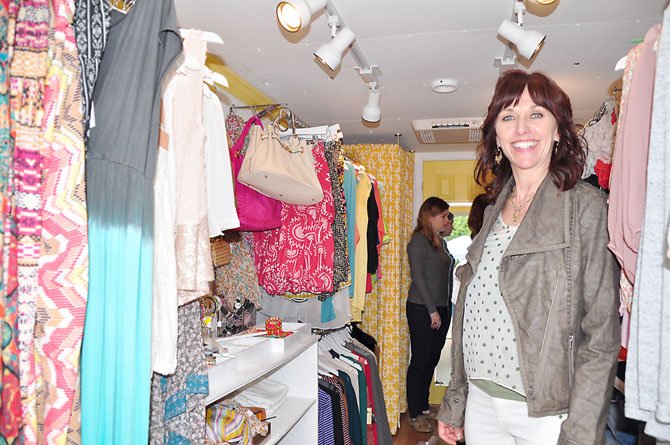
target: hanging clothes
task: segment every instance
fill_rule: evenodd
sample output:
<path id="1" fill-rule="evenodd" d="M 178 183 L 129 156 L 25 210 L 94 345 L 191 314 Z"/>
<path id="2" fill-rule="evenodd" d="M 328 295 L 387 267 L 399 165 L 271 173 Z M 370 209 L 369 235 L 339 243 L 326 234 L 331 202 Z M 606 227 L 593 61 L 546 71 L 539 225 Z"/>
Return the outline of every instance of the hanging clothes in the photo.
<path id="1" fill-rule="evenodd" d="M 357 173 L 358 182 L 356 190 L 355 229 L 355 245 L 354 249 L 355 261 L 354 260 L 355 268 L 352 272 L 354 276 L 353 284 L 354 288 L 354 294 L 351 302 L 352 308 L 353 321 L 361 321 L 365 302 L 366 287 L 368 243 L 366 235 L 367 233 L 368 221 L 367 202 L 372 190 L 372 185 L 369 177 L 364 170 L 359 170 Z"/>
<path id="2" fill-rule="evenodd" d="M 89 212 L 90 282 L 82 354 L 82 436 L 84 443 L 96 443 L 103 437 L 107 443 L 148 443 L 151 358 L 151 310 L 153 271 L 153 183 L 158 152 L 160 101 L 160 85 L 168 68 L 181 49 L 173 2 L 169 0 L 139 1 L 126 15 L 113 10 L 110 30 L 94 93 L 96 125 L 91 128 L 86 162 L 87 198 Z"/>
<path id="3" fill-rule="evenodd" d="M 84 131 L 87 138 L 92 109 L 92 102 L 94 89 L 98 75 L 99 67 L 106 44 L 111 21 L 111 7 L 108 0 L 77 0 L 74 21 L 74 27 L 79 60 L 81 67 L 80 73 L 82 89 L 81 97 Z"/>
<path id="4" fill-rule="evenodd" d="M 645 421 L 645 433 L 665 441 L 670 441 L 670 388 L 667 383 L 670 378 L 670 330 L 667 325 L 670 318 L 670 268 L 665 257 L 666 231 L 670 222 L 670 134 L 668 119 L 670 109 L 670 8 L 665 9 L 661 34 L 652 40 L 645 39 L 644 45 L 656 46 L 656 67 L 653 88 L 653 109 L 650 128 L 646 182 L 646 195 L 639 252 L 637 258 L 637 271 L 634 289 L 625 385 L 626 394 L 625 413 L 627 417 Z M 654 27 L 647 36 L 652 37 L 658 29 Z"/>
<path id="5" fill-rule="evenodd" d="M 182 305 L 209 293 L 209 282 L 214 280 L 207 215 L 207 200 L 205 178 L 204 142 L 205 134 L 202 122 L 202 90 L 204 78 L 206 43 L 203 39 L 201 30 L 184 30 L 184 64 L 177 70 L 175 92 L 172 105 L 173 119 L 173 133 L 176 167 L 175 245 L 177 262 L 178 305 Z"/>
<path id="6" fill-rule="evenodd" d="M 77 443 L 80 437 L 79 367 L 88 289 L 88 252 L 85 173 L 85 153 L 81 95 L 80 68 L 72 22 L 74 14 L 74 3 L 68 0 L 53 0 L 55 32 L 51 34 L 48 72 L 45 86 L 43 130 L 45 137 L 43 152 L 43 178 L 42 194 L 43 210 L 41 255 L 38 269 L 39 287 L 36 304 L 37 312 L 35 335 L 35 357 L 39 379 L 37 407 L 38 442 L 52 444 Z"/>
<path id="7" fill-rule="evenodd" d="M 0 441 L 13 444 L 20 435 L 22 427 L 22 412 L 20 399 L 18 349 L 18 302 L 16 296 L 16 237 L 11 208 L 13 148 L 10 131 L 9 88 L 9 62 L 10 40 L 13 40 L 13 35 L 9 35 L 10 18 L 14 21 L 16 14 L 17 3 L 0 2 L 0 206 L 2 241 L 0 260 L 2 269 L 2 275 L 0 283 L 0 322 L 3 326 L 2 354 L 0 364 L 0 419 Z"/>
<path id="8" fill-rule="evenodd" d="M 38 271 L 40 252 L 42 209 L 41 195 L 43 134 L 42 130 L 44 82 L 47 72 L 47 56 L 50 19 L 49 2 L 45 0 L 36 0 L 29 2 L 20 2 L 15 28 L 13 55 L 10 68 L 10 112 L 15 140 L 13 165 L 14 173 L 14 207 L 13 211 L 17 229 L 18 305 L 18 331 L 19 371 L 24 427 L 23 434 L 25 442 L 32 443 L 37 442 L 36 384 L 37 380 L 34 357 L 34 333 L 38 287 Z"/>
<path id="9" fill-rule="evenodd" d="M 201 444 L 205 435 L 205 399 L 209 390 L 207 369 L 206 369 L 200 318 L 200 303 L 195 301 L 179 307 L 178 364 L 175 373 L 165 377 L 154 372 L 151 387 L 151 414 L 149 443 L 153 445 L 172 444 Z"/>
<path id="10" fill-rule="evenodd" d="M 207 201 L 209 232 L 210 237 L 220 236 L 225 230 L 238 228 L 240 224 L 235 205 L 232 172 L 223 111 L 220 99 L 205 86 L 203 92 L 202 114 L 206 137 L 205 144 L 205 160 L 207 188 Z"/>
<path id="11" fill-rule="evenodd" d="M 656 25 L 648 31 L 642 44 L 629 52 L 625 73 L 632 73 L 626 100 L 622 99 L 610 188 L 608 216 L 608 228 L 610 236 L 610 242 L 608 246 L 617 257 L 628 279 L 635 285 L 636 264 L 640 240 L 646 190 L 646 180 L 654 75 L 656 64 L 656 56 L 653 48 L 660 31 L 660 25 Z"/>
<path id="12" fill-rule="evenodd" d="M 152 331 L 152 372 L 164 375 L 172 374 L 175 370 L 177 365 L 178 318 L 177 301 L 177 264 L 175 247 L 175 216 L 176 200 L 175 185 L 177 172 L 174 148 L 172 102 L 176 85 L 172 78 L 166 81 L 163 87 L 160 130 L 159 135 L 159 145 L 154 185 L 154 244 L 161 247 L 154 249 L 153 266 Z M 172 68 L 165 79 L 175 74 Z"/>
<path id="13" fill-rule="evenodd" d="M 587 143 L 588 148 L 584 170 L 582 178 L 585 178 L 595 173 L 598 178 L 598 182 L 601 187 L 605 189 L 609 189 L 609 179 L 612 160 L 612 155 L 614 148 L 617 121 L 616 110 L 616 102 L 613 98 L 609 97 L 604 102 L 594 117 L 598 117 L 598 119 L 593 119 L 584 127 L 583 136 Z"/>

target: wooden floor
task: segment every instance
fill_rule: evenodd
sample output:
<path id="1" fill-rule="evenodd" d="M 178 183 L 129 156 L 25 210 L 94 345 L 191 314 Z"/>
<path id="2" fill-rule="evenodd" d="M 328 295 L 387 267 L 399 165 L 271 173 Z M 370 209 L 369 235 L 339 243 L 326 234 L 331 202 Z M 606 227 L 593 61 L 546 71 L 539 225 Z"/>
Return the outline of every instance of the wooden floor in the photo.
<path id="1" fill-rule="evenodd" d="M 432 420 L 431 422 L 433 426 L 433 434 L 427 433 L 420 433 L 416 431 L 410 426 L 407 423 L 408 413 L 402 413 L 400 421 L 400 426 L 395 436 L 393 436 L 393 445 L 446 445 L 446 443 L 437 437 L 437 428 L 436 421 Z M 438 407 L 431 407 L 431 409 L 436 411 Z"/>

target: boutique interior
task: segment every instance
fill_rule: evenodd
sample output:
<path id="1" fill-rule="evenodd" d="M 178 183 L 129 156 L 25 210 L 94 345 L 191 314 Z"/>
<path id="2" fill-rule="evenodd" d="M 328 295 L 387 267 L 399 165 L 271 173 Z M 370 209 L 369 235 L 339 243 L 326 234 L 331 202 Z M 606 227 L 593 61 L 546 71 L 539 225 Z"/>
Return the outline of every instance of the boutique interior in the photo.
<path id="1" fill-rule="evenodd" d="M 670 10 L 667 0 L 478 0 L 455 2 L 429 0 L 1 0 L 0 5 L 0 197 L 2 201 L 0 444 L 150 444 L 441 445 L 433 414 L 432 431 L 416 431 L 409 426 L 406 380 L 410 354 L 409 328 L 405 310 L 411 280 L 407 249 L 423 199 L 436 195 L 449 203 L 456 233 L 446 243 L 457 261 L 463 261 L 470 239 L 466 222 L 474 198 L 485 191 L 473 177 L 482 126 L 497 78 L 509 70 L 541 71 L 553 79 L 571 98 L 574 119 L 589 147 L 582 179 L 616 199 L 626 227 L 616 232 L 624 249 L 620 285 L 621 349 L 611 408 L 628 421 L 630 442 L 617 441 L 618 429 L 608 423 L 607 444 L 660 444 L 670 442 L 670 391 L 661 383 L 670 373 L 670 177 L 670 126 L 666 85 L 670 88 Z M 450 352 L 448 339 L 430 389 L 430 411 L 436 411 L 450 379 Z"/>

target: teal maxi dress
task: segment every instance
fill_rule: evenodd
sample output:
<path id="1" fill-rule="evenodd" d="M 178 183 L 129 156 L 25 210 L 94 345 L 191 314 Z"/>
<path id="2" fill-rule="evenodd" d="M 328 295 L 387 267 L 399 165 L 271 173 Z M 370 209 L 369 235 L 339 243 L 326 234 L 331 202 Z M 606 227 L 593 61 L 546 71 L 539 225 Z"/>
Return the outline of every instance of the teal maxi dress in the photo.
<path id="1" fill-rule="evenodd" d="M 151 373 L 151 344 L 153 252 L 153 181 L 157 157 L 160 111 L 160 85 L 165 73 L 182 49 L 172 0 L 141 0 L 126 15 L 112 10 L 110 30 L 93 95 L 94 124 L 90 130 L 86 164 L 87 200 L 89 215 L 89 234 L 90 282 L 82 351 L 82 444 L 148 444 Z"/>

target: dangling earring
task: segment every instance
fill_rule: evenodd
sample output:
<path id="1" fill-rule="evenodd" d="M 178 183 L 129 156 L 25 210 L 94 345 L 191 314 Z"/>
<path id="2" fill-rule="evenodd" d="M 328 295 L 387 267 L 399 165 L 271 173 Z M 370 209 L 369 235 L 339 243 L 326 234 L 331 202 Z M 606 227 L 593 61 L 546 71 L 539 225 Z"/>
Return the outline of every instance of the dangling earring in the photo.
<path id="1" fill-rule="evenodd" d="M 494 161 L 495 165 L 499 165 L 501 162 L 503 157 L 502 154 L 501 148 L 498 146 L 496 152 L 495 158 Z"/>
<path id="2" fill-rule="evenodd" d="M 554 141 L 553 148 L 553 155 L 557 155 L 556 154 L 558 150 L 559 145 L 559 141 Z"/>

